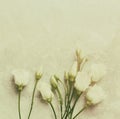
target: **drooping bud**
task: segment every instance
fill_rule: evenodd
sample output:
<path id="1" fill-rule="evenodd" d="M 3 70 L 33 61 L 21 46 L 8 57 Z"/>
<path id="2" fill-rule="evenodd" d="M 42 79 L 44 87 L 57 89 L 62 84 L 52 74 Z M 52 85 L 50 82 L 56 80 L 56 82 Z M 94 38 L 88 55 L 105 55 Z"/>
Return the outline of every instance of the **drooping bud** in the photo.
<path id="1" fill-rule="evenodd" d="M 51 102 L 54 96 L 53 92 L 51 90 L 50 85 L 46 84 L 48 83 L 43 82 L 39 82 L 38 89 L 39 93 L 40 92 L 43 99 L 44 100 L 48 102 L 49 104 Z"/>
<path id="2" fill-rule="evenodd" d="M 50 83 L 52 87 L 56 89 L 58 86 L 58 81 L 56 77 L 54 76 L 52 76 L 50 80 Z"/>

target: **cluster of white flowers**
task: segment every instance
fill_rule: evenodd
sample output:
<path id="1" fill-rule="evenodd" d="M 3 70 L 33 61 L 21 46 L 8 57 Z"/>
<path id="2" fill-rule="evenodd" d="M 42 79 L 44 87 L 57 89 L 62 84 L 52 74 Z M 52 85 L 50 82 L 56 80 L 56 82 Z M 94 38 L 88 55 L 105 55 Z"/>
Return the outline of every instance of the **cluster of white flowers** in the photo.
<path id="1" fill-rule="evenodd" d="M 22 90 L 26 85 L 28 85 L 30 79 L 30 75 L 29 71 L 22 69 L 18 69 L 20 70 L 13 70 L 12 73 L 13 78 L 15 83 L 18 87 L 18 90 Z M 40 92 L 44 100 L 48 101 L 49 102 L 52 100 L 53 96 L 53 94 L 51 90 L 50 85 L 48 85 L 48 84 L 44 82 L 40 82 L 38 88 L 38 89 Z M 35 77 L 37 81 L 38 80 L 42 77 L 43 72 L 41 68 L 40 70 L 35 73 Z M 53 79 L 51 81 L 54 86 L 56 85 L 55 82 L 56 81 L 54 77 L 50 78 Z"/>
<path id="2" fill-rule="evenodd" d="M 15 69 L 17 70 L 13 70 L 12 73 L 11 73 L 15 83 L 18 87 L 26 87 L 24 86 L 28 85 L 30 78 L 30 72 L 24 69 Z M 37 81 L 38 80 L 42 77 L 43 72 L 41 68 L 40 70 L 35 73 L 35 77 Z"/>
<path id="3" fill-rule="evenodd" d="M 102 77 L 104 77 L 106 73 L 106 69 L 105 65 L 104 65 L 100 63 L 96 63 L 92 61 L 89 61 L 89 60 L 86 62 L 82 64 L 82 62 L 84 62 L 84 61 L 85 60 L 81 61 L 82 66 L 82 70 L 77 71 L 78 67 L 78 63 L 76 61 L 74 62 L 72 67 L 71 68 L 70 73 L 69 71 L 70 76 L 74 76 L 75 77 L 73 81 L 75 82 L 74 85 L 75 89 L 76 89 L 78 94 L 82 93 L 80 92 L 86 92 L 84 91 L 88 92 L 86 94 L 86 98 L 91 104 L 95 104 L 100 102 L 105 98 L 105 94 L 101 87 L 97 86 L 98 85 L 94 83 L 96 83 L 102 79 L 104 78 Z M 77 49 L 77 56 L 84 56 L 80 59 L 83 59 L 88 56 L 85 56 L 82 51 L 78 51 Z M 94 87 L 94 85 L 92 86 L 93 82 L 95 85 Z M 82 52 L 82 54 L 78 54 L 80 53 Z"/>
<path id="4" fill-rule="evenodd" d="M 106 72 L 106 68 L 103 64 L 94 62 L 95 61 L 88 60 L 88 58 L 85 53 L 81 50 L 77 50 L 76 53 L 76 60 L 74 61 L 72 66 L 68 72 L 65 72 L 64 77 L 64 83 L 55 75 L 51 76 L 50 80 L 50 84 L 47 83 L 43 81 L 38 82 L 41 78 L 43 74 L 42 68 L 35 73 L 35 82 L 32 97 L 30 111 L 28 117 L 28 119 L 30 118 L 31 113 L 33 106 L 35 92 L 36 88 L 37 88 L 41 95 L 43 100 L 44 100 L 49 103 L 53 111 L 55 118 L 56 119 L 57 119 L 56 111 L 52 103 L 53 98 L 55 93 L 58 99 L 60 106 L 61 115 L 61 119 L 68 119 L 66 118 L 74 119 L 85 109 L 89 106 L 95 105 L 103 101 L 106 96 L 104 91 L 101 87 L 97 85 L 97 82 L 101 80 L 105 76 Z M 24 70 L 14 70 L 12 73 L 12 74 L 14 81 L 17 86 L 19 92 L 18 99 L 19 119 L 21 119 L 20 112 L 20 96 L 21 92 L 23 89 L 28 83 L 30 78 L 30 74 L 28 71 Z M 73 113 L 76 103 L 80 97 L 83 92 L 86 99 L 86 103 L 82 110 L 80 110 L 73 118 Z M 64 90 L 65 91 L 65 95 L 64 98 L 61 92 Z M 63 109 L 63 104 L 64 106 L 65 109 Z M 63 89 L 60 88 L 63 86 Z M 72 99 L 76 98 L 75 99 L 75 100 Z M 73 103 L 70 102 L 74 101 L 73 102 Z M 37 86 L 38 83 L 38 88 Z M 64 114 L 63 112 L 64 110 Z"/>

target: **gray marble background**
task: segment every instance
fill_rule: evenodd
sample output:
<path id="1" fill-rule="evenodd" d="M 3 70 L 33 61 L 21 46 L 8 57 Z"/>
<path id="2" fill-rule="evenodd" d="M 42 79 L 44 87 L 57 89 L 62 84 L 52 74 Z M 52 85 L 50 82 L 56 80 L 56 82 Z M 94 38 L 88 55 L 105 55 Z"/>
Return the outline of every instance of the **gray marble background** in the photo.
<path id="1" fill-rule="evenodd" d="M 108 69 L 107 75 L 106 75 L 104 80 L 99 83 L 105 90 L 107 94 L 106 100 L 95 108 L 88 110 L 81 114 L 81 119 L 119 119 L 120 115 L 120 1 L 118 0 L 19 0 L 0 0 L 0 119 L 18 119 L 17 104 L 17 95 L 10 79 L 11 75 L 11 70 L 19 68 L 25 68 L 31 72 L 31 79 L 29 85 L 25 89 L 22 94 L 22 109 L 23 119 L 26 119 L 30 102 L 31 93 L 33 88 L 34 78 L 34 72 L 42 65 L 44 68 L 44 75 L 42 79 L 48 81 L 50 76 L 55 73 L 62 77 L 64 71 L 69 69 L 74 59 L 74 52 L 76 48 L 81 48 L 94 57 L 107 65 Z M 53 119 L 53 116 L 51 110 L 48 105 L 41 103 L 39 98 L 36 93 L 34 108 L 30 119 Z M 76 111 L 81 107 L 77 106 Z"/>

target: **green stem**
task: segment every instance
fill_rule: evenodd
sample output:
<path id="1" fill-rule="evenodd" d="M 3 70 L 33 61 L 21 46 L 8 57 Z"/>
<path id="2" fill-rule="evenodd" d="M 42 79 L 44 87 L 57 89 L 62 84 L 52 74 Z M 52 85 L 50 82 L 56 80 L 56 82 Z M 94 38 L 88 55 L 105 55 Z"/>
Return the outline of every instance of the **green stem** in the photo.
<path id="1" fill-rule="evenodd" d="M 74 119 L 80 114 L 88 107 L 86 106 L 82 108 L 73 118 Z"/>
<path id="2" fill-rule="evenodd" d="M 64 105 L 66 109 L 67 105 L 66 102 L 67 104 L 67 93 L 65 93 L 65 100 L 64 104 L 66 104 Z"/>
<path id="3" fill-rule="evenodd" d="M 65 109 L 67 106 L 67 98 L 69 94 L 69 88 L 68 79 L 66 83 L 66 87 L 65 100 Z"/>
<path id="4" fill-rule="evenodd" d="M 55 119 L 57 119 L 57 116 L 54 108 L 51 102 L 49 102 L 50 105 L 54 114 Z"/>
<path id="5" fill-rule="evenodd" d="M 36 80 L 33 91 L 32 98 L 31 105 L 28 117 L 28 119 L 30 119 L 31 114 L 33 107 L 34 101 L 35 91 L 37 86 L 38 80 Z"/>
<path id="6" fill-rule="evenodd" d="M 68 102 L 68 107 L 66 113 L 65 119 L 69 116 L 69 111 L 71 110 L 70 107 L 71 109 L 70 105 L 72 101 L 74 94 L 74 87 L 71 88 L 71 93 L 70 98 Z"/>
<path id="7" fill-rule="evenodd" d="M 87 61 L 87 60 L 88 59 L 84 58 L 81 63 L 79 71 L 83 71 L 82 70 L 84 66 Z"/>
<path id="8" fill-rule="evenodd" d="M 71 117 L 72 117 L 74 109 L 76 105 L 78 100 L 82 94 L 82 91 L 77 97 L 74 103 L 72 108 L 69 113 L 71 113 Z"/>
<path id="9" fill-rule="evenodd" d="M 63 118 L 65 117 L 65 119 L 69 116 L 68 114 L 70 109 L 70 105 L 74 94 L 74 90 L 73 92 L 74 88 L 71 82 L 67 82 L 69 83 L 68 90 L 68 96 L 67 105 L 64 113 Z"/>
<path id="10" fill-rule="evenodd" d="M 19 90 L 18 97 L 18 107 L 19 119 L 21 119 L 21 105 L 20 107 L 21 103 L 20 105 L 21 94 L 21 90 Z"/>
<path id="11" fill-rule="evenodd" d="M 63 111 L 62 112 L 63 108 L 62 110 L 62 105 L 60 105 L 61 115 L 61 119 L 62 119 L 62 115 Z"/>
<path id="12" fill-rule="evenodd" d="M 66 94 L 66 88 L 64 84 L 61 80 L 58 80 L 63 86 Z"/>
<path id="13" fill-rule="evenodd" d="M 68 80 L 67 82 L 67 92 L 65 96 L 65 110 L 63 115 L 62 118 L 63 119 L 67 112 L 69 104 L 70 91 L 70 86 Z"/>
<path id="14" fill-rule="evenodd" d="M 61 115 L 61 119 L 62 119 L 62 112 L 63 108 L 62 110 L 63 101 L 62 96 L 58 87 L 57 88 L 57 92 L 59 96 L 60 104 Z"/>
<path id="15" fill-rule="evenodd" d="M 66 106 L 66 99 L 67 89 L 63 82 L 61 80 L 57 80 L 63 85 L 65 93 L 65 108 Z"/>

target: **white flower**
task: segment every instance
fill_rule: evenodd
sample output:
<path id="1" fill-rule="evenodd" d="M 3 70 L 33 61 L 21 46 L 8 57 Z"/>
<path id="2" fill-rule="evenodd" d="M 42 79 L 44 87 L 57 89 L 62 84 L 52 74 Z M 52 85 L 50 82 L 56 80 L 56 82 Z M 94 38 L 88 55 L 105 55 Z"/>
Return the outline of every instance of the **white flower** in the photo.
<path id="1" fill-rule="evenodd" d="M 72 66 L 69 72 L 70 80 L 73 81 L 74 81 L 75 76 L 76 78 L 77 73 L 77 69 L 78 65 L 77 61 L 75 61 Z"/>
<path id="2" fill-rule="evenodd" d="M 105 96 L 106 97 L 105 93 L 101 87 L 96 85 L 94 85 L 94 86 L 89 88 L 86 94 L 87 103 L 90 105 L 94 105 L 99 103 L 104 100 Z"/>
<path id="3" fill-rule="evenodd" d="M 35 73 L 35 77 L 37 81 L 38 80 L 42 77 L 43 73 L 43 68 L 42 67 Z"/>
<path id="4" fill-rule="evenodd" d="M 100 80 L 104 77 L 106 73 L 106 69 L 105 65 L 98 63 L 89 62 L 85 64 L 82 70 L 88 72 L 89 76 L 90 75 L 92 83 L 93 82 L 98 82 Z"/>
<path id="5" fill-rule="evenodd" d="M 50 82 L 53 88 L 57 88 L 58 84 L 57 79 L 56 80 L 55 76 L 52 76 L 50 80 Z"/>
<path id="6" fill-rule="evenodd" d="M 30 73 L 28 71 L 24 70 L 14 70 L 13 72 L 12 70 L 12 75 L 16 85 L 19 86 L 23 86 L 23 87 L 27 85 L 29 81 L 30 77 Z"/>
<path id="7" fill-rule="evenodd" d="M 42 81 L 40 83 L 39 81 L 38 89 L 40 92 L 43 99 L 44 100 L 48 102 L 51 102 L 53 98 L 53 96 L 54 96 L 52 91 L 51 90 L 50 84 L 49 86 L 47 83 L 46 83 Z"/>
<path id="8" fill-rule="evenodd" d="M 75 89 L 79 92 L 78 93 L 85 91 L 89 86 L 91 82 L 90 77 L 86 72 L 78 72 L 77 76 L 75 80 L 75 86 L 74 84 Z"/>

